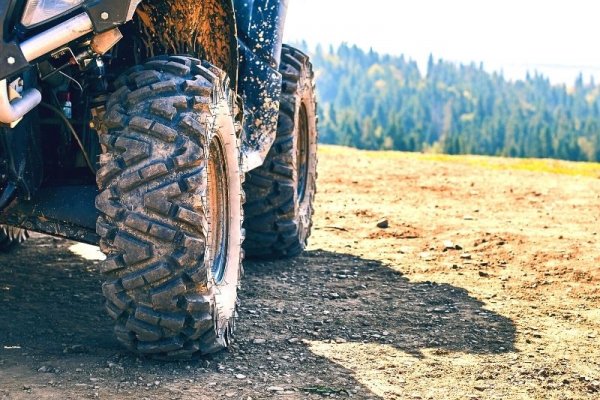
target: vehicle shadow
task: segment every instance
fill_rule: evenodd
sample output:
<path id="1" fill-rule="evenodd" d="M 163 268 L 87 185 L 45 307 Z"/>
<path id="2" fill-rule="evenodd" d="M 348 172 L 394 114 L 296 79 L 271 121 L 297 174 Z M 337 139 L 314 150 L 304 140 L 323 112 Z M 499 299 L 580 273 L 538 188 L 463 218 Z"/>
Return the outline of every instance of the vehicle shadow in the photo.
<path id="1" fill-rule="evenodd" d="M 362 342 L 373 342 L 391 345 L 413 356 L 423 357 L 423 349 L 434 349 L 475 354 L 499 354 L 515 351 L 516 326 L 510 319 L 484 308 L 484 303 L 473 297 L 464 289 L 447 284 L 439 284 L 431 282 L 411 282 L 400 273 L 378 261 L 365 259 L 351 255 L 324 251 L 311 251 L 294 260 L 270 262 L 247 262 L 243 306 L 268 310 L 283 309 L 295 316 L 291 318 L 281 314 L 285 323 L 291 325 L 300 336 L 315 340 L 336 340 Z"/>
<path id="2" fill-rule="evenodd" d="M 233 398 L 272 398 L 274 387 L 292 391 L 291 398 L 319 398 L 324 394 L 341 397 L 351 393 L 357 398 L 379 398 L 360 379 L 357 372 L 311 352 L 303 340 L 372 343 L 391 345 L 415 357 L 424 357 L 423 349 L 435 349 L 480 354 L 496 354 L 514 351 L 515 325 L 508 319 L 485 309 L 482 302 L 472 297 L 463 289 L 443 284 L 411 282 L 381 262 L 343 254 L 324 251 L 310 251 L 295 259 L 270 262 L 245 261 L 246 274 L 240 294 L 241 305 L 237 327 L 237 340 L 231 350 L 209 358 L 178 364 L 168 364 L 136 357 L 122 349 L 113 336 L 112 323 L 104 311 L 101 290 L 102 279 L 95 262 L 86 260 L 68 251 L 71 242 L 39 236 L 14 253 L 0 256 L 0 395 L 12 395 L 23 390 L 24 385 L 43 388 L 45 396 L 76 398 L 98 395 L 109 398 L 166 398 L 214 399 L 233 394 Z M 182 397 L 173 396 L 179 392 L 187 394 Z"/>
<path id="3" fill-rule="evenodd" d="M 13 348 L 1 355 L 20 352 L 18 346 L 29 354 L 52 355 L 62 355 L 72 352 L 83 352 L 90 346 L 110 350 L 118 349 L 118 345 L 113 338 L 112 329 L 103 309 L 103 297 L 101 291 L 102 278 L 97 271 L 96 262 L 85 260 L 68 251 L 67 247 L 74 243 L 45 236 L 36 236 L 20 247 L 7 254 L 0 253 L 0 353 L 4 346 Z"/>
<path id="4" fill-rule="evenodd" d="M 213 356 L 187 362 L 169 363 L 137 357 L 122 348 L 113 336 L 112 322 L 104 310 L 101 289 L 102 278 L 96 262 L 83 259 L 68 250 L 73 242 L 38 235 L 10 254 L 0 254 L 0 398 L 19 398 L 36 395 L 42 398 L 109 398 L 154 399 L 175 398 L 202 400 L 225 398 L 272 398 L 275 388 L 289 392 L 285 398 L 321 398 L 322 394 L 344 397 L 352 391 L 359 398 L 379 398 L 353 378 L 352 372 L 326 359 L 308 354 L 300 343 L 294 348 L 284 340 L 272 351 L 243 337 L 256 337 L 254 322 L 243 316 L 238 323 L 238 342 L 230 350 Z M 283 322 L 277 313 L 261 322 L 278 331 L 265 333 L 271 345 Z M 255 292 L 257 288 L 252 282 L 244 290 Z M 272 297 L 267 291 L 264 300 Z M 247 305 L 254 308 L 254 300 Z"/>

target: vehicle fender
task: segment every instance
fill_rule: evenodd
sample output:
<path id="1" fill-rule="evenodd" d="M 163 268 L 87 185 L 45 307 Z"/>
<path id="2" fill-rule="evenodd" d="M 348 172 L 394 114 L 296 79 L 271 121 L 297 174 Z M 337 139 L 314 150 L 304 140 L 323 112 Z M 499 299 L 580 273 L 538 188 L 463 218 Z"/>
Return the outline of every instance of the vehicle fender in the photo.
<path id="1" fill-rule="evenodd" d="M 237 86 L 238 66 L 238 54 L 236 24 L 234 9 L 232 0 L 159 0 L 142 2 L 138 8 L 134 19 L 139 29 L 137 33 L 144 44 L 146 58 L 166 54 L 188 54 L 208 61 L 227 72 L 233 88 Z"/>

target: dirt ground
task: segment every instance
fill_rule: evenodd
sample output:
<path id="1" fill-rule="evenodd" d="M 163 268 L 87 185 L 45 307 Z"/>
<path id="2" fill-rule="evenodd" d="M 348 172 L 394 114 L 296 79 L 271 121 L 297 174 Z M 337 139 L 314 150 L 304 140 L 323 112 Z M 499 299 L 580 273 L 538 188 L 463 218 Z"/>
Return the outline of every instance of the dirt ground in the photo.
<path id="1" fill-rule="evenodd" d="M 243 283 L 237 341 L 231 350 L 210 358 L 186 363 L 163 363 L 137 358 L 121 349 L 112 334 L 110 321 L 103 311 L 97 262 L 76 254 L 89 249 L 71 242 L 39 235 L 11 255 L 0 255 L 0 399 L 216 399 L 317 398 L 403 399 L 600 399 L 600 179 L 514 170 L 509 160 L 496 160 L 496 169 L 465 162 L 439 162 L 411 155 L 363 152 L 335 147 L 322 148 L 317 213 L 310 249 L 298 259 L 275 262 L 245 262 L 246 276 Z M 385 218 L 389 227 L 376 226 Z"/>

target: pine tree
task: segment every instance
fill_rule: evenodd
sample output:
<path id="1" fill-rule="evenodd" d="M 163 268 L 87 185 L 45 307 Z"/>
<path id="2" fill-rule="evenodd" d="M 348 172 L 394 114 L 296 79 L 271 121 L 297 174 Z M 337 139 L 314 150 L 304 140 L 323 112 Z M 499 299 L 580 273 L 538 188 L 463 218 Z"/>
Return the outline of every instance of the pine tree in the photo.
<path id="1" fill-rule="evenodd" d="M 592 80 L 586 84 L 582 74 L 577 77 L 571 90 L 565 85 L 552 85 L 547 78 L 535 71 L 527 74 L 524 80 L 507 81 L 501 73 L 487 73 L 481 64 L 457 64 L 435 59 L 433 55 L 428 56 L 426 75 L 420 73 L 417 63 L 404 56 L 381 55 L 371 49 L 367 53 L 355 46 L 343 44 L 336 48 L 331 45 L 328 49 L 318 46 L 312 57 L 317 77 L 321 141 L 371 149 L 392 149 L 408 151 L 420 151 L 425 148 L 439 150 L 454 154 L 469 153 L 523 157 L 554 157 L 575 160 L 600 160 L 600 87 Z"/>

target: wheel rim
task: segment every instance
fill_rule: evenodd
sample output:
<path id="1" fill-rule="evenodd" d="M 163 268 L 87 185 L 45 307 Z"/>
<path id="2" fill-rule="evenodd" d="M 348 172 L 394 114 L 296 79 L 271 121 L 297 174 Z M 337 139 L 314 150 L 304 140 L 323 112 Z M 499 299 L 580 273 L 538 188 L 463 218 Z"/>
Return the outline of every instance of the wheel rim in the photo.
<path id="1" fill-rule="evenodd" d="M 300 203 L 304 200 L 308 178 L 309 147 L 309 124 L 307 111 L 305 106 L 303 103 L 300 108 L 299 119 L 299 128 L 297 138 L 296 156 L 298 176 L 298 182 L 297 193 Z"/>
<path id="2" fill-rule="evenodd" d="M 217 283 L 221 282 L 225 273 L 227 261 L 228 237 L 230 218 L 229 201 L 227 181 L 227 169 L 225 159 L 225 155 L 222 144 L 218 137 L 212 139 L 209 150 L 208 171 L 208 187 L 207 191 L 209 211 L 208 212 L 210 225 L 209 240 L 209 256 L 212 263 L 212 273 L 214 278 Z"/>

